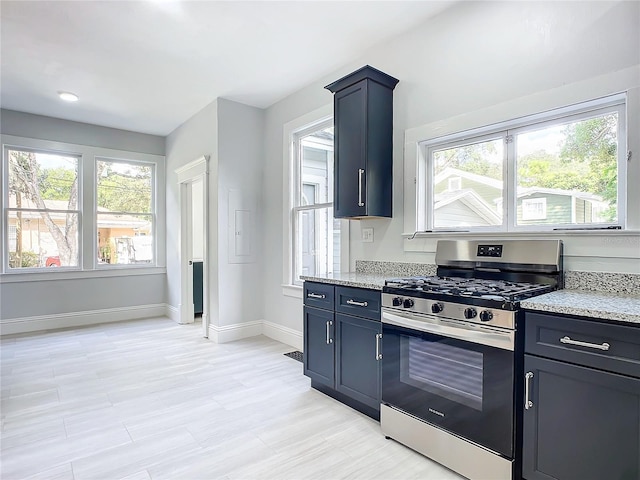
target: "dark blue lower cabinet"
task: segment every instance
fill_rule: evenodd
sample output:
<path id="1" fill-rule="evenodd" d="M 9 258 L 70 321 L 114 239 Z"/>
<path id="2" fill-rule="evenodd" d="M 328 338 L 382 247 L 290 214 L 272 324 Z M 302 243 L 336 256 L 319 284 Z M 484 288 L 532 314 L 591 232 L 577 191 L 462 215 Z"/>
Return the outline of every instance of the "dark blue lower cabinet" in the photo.
<path id="1" fill-rule="evenodd" d="M 526 390 L 530 402 L 524 411 L 523 442 L 523 477 L 528 480 L 601 480 L 605 479 L 628 480 L 640 480 L 640 379 L 526 354 L 525 359 L 525 375 L 529 375 Z"/>
<path id="2" fill-rule="evenodd" d="M 350 397 L 375 409 L 379 409 L 381 393 L 381 370 L 380 366 L 381 354 L 381 322 L 335 313 L 336 329 L 336 390 Z"/>
<path id="3" fill-rule="evenodd" d="M 309 377 L 313 381 L 333 388 L 335 381 L 335 336 L 334 313 L 330 311 L 304 306 L 304 339 L 303 352 L 304 374 Z"/>
<path id="4" fill-rule="evenodd" d="M 304 374 L 310 378 L 312 387 L 375 419 L 379 419 L 380 413 L 381 383 L 381 352 L 380 291 L 347 287 L 320 284 L 313 282 L 305 282 L 304 289 L 305 293 L 303 347 Z"/>

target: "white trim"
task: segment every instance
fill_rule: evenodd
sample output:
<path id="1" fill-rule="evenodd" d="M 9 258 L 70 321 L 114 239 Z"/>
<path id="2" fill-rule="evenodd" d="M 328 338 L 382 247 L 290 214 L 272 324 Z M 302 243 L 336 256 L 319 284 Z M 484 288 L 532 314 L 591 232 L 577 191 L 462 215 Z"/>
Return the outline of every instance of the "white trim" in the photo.
<path id="1" fill-rule="evenodd" d="M 208 338 L 216 343 L 226 343 L 238 340 L 255 336 L 262 334 L 262 320 L 257 320 L 257 321 L 221 326 L 210 324 L 208 328 Z"/>
<path id="2" fill-rule="evenodd" d="M 146 275 L 166 275 L 166 267 L 145 267 L 141 266 L 121 265 L 123 266 L 104 270 L 100 269 L 83 271 L 79 270 L 68 270 L 60 268 L 55 269 L 51 268 L 36 272 L 35 271 L 25 272 L 11 272 L 0 275 L 0 284 L 9 283 L 34 282 L 60 280 L 83 279 L 113 277 L 122 277 Z"/>
<path id="3" fill-rule="evenodd" d="M 633 152 L 634 161 L 640 151 L 640 138 L 637 134 L 640 121 L 639 109 L 640 101 L 640 64 L 622 70 L 510 100 L 478 110 L 405 130 L 404 138 L 404 231 L 410 235 L 418 229 L 416 222 L 418 205 L 426 201 L 416 195 L 416 181 L 424 181 L 418 178 L 418 163 L 424 161 L 424 150 L 418 143 L 426 139 L 439 139 L 456 133 L 475 129 L 481 126 L 498 124 L 506 119 L 524 117 L 536 112 L 544 112 L 591 100 L 595 97 L 602 97 L 627 92 L 627 149 Z M 628 209 L 626 213 L 628 229 L 640 229 L 640 209 Z M 627 205 L 638 205 L 640 191 L 629 188 L 627 192 Z M 637 161 L 628 163 L 627 175 L 623 179 L 636 177 L 640 168 Z M 618 171 L 622 179 L 623 172 Z"/>
<path id="4" fill-rule="evenodd" d="M 165 304 L 165 315 L 172 320 L 177 323 L 179 323 L 180 317 L 180 313 L 178 308 L 174 306 L 169 304 Z"/>
<path id="5" fill-rule="evenodd" d="M 291 297 L 303 299 L 303 287 L 300 285 L 291 285 L 283 284 L 282 287 L 282 291 L 283 295 Z"/>
<path id="6" fill-rule="evenodd" d="M 47 315 L 4 319 L 0 320 L 0 335 L 4 335 L 82 326 L 154 317 L 165 317 L 167 311 L 166 304 L 151 304 L 144 305 L 75 312 Z"/>
<path id="7" fill-rule="evenodd" d="M 274 323 L 266 321 L 263 321 L 263 335 L 285 344 L 289 345 L 298 350 L 302 351 L 303 345 L 303 336 L 302 332 Z"/>
<path id="8" fill-rule="evenodd" d="M 178 183 L 183 183 L 201 175 L 208 173 L 207 163 L 209 159 L 209 156 L 204 155 L 190 162 L 185 165 L 175 169 L 175 173 L 177 174 L 178 178 Z"/>

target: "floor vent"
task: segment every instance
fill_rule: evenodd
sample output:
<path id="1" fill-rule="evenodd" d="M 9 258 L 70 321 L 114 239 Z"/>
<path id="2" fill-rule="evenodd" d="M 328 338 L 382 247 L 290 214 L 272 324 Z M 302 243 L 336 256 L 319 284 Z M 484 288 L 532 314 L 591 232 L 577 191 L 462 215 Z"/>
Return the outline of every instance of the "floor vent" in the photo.
<path id="1" fill-rule="evenodd" d="M 289 357 L 300 362 L 303 362 L 303 353 L 299 351 L 292 351 L 294 352 L 284 353 L 284 355 Z"/>

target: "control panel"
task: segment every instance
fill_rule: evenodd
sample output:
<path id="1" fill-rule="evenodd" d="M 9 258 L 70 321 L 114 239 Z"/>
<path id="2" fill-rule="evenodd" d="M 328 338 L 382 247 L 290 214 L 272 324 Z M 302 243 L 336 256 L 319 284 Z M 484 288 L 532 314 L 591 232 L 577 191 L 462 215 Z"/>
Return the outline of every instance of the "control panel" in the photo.
<path id="1" fill-rule="evenodd" d="M 477 257 L 502 257 L 502 253 L 503 245 L 483 245 L 481 244 L 477 246 Z"/>

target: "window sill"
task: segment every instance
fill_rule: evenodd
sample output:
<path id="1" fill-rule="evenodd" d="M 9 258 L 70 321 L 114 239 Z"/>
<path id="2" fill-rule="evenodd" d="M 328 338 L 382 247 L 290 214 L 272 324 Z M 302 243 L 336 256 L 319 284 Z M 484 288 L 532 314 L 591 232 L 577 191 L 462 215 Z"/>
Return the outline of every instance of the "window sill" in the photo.
<path id="1" fill-rule="evenodd" d="M 135 276 L 144 275 L 155 275 L 166 274 L 166 268 L 162 267 L 137 267 L 133 268 L 129 267 L 120 267 L 112 269 L 103 268 L 94 270 L 68 270 L 64 271 L 55 269 L 55 271 L 48 270 L 40 272 L 15 272 L 0 274 L 0 284 L 9 283 L 53 281 L 61 280 L 82 279 L 113 277 Z"/>
<path id="2" fill-rule="evenodd" d="M 640 230 L 619 230 L 613 229 L 577 230 L 559 230 L 537 231 L 525 231 L 499 232 L 495 231 L 491 232 L 487 231 L 456 231 L 452 230 L 446 231 L 435 231 L 411 233 L 403 233 L 402 235 L 407 241 L 411 241 L 412 237 L 416 239 L 421 238 L 438 238 L 445 237 L 449 238 L 453 236 L 464 238 L 466 237 L 491 238 L 525 238 L 575 236 L 611 236 L 615 237 L 622 236 L 639 236 Z"/>
<path id="3" fill-rule="evenodd" d="M 303 290 L 302 286 L 293 285 L 289 285 L 283 284 L 282 287 L 282 291 L 284 296 L 287 296 L 302 299 L 303 297 Z"/>

